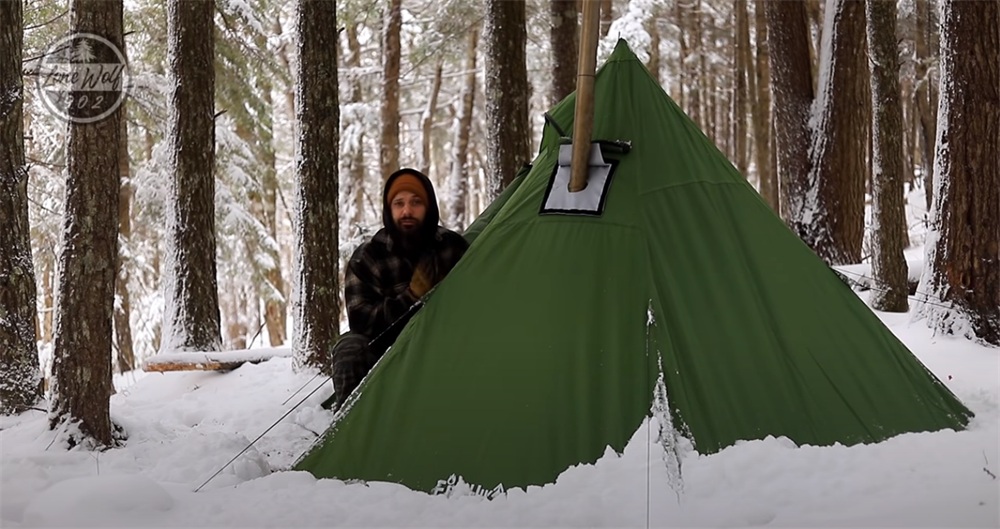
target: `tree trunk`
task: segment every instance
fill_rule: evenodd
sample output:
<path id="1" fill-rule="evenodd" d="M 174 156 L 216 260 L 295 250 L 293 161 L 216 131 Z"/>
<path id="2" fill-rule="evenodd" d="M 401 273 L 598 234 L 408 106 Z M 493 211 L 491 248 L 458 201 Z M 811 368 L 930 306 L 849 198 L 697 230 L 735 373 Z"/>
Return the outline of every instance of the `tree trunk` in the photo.
<path id="1" fill-rule="evenodd" d="M 689 74 L 688 72 L 687 61 L 689 54 L 686 14 L 686 10 L 683 2 L 674 2 L 674 16 L 678 31 L 678 62 L 677 69 L 679 81 L 676 93 L 678 106 L 686 112 L 690 116 L 691 110 L 687 104 L 686 91 L 687 91 Z"/>
<path id="2" fill-rule="evenodd" d="M 764 0 L 755 0 L 756 69 L 749 73 L 750 79 L 756 79 L 755 88 L 751 88 L 750 98 L 757 101 L 752 106 L 752 114 L 755 160 L 759 182 L 760 193 L 768 204 L 778 213 L 779 206 L 778 180 L 771 163 L 772 153 L 771 125 L 770 68 L 769 47 Z"/>
<path id="3" fill-rule="evenodd" d="M 942 10 L 941 85 L 935 160 L 935 200 L 932 232 L 928 239 L 926 264 L 919 291 L 928 294 L 918 312 L 927 318 L 928 324 L 938 332 L 960 335 L 1000 346 L 1000 103 L 1000 4 L 992 0 L 945 0 Z"/>
<path id="4" fill-rule="evenodd" d="M 827 263 L 834 265 L 860 262 L 864 230 L 864 195 L 867 170 L 865 156 L 867 137 L 867 76 L 864 4 L 862 0 L 829 0 L 825 17 L 834 17 L 825 27 L 831 31 L 823 35 L 820 82 L 815 109 L 818 118 L 814 123 L 810 148 L 810 193 L 818 197 L 815 202 L 805 200 L 793 215 L 805 242 Z"/>
<path id="5" fill-rule="evenodd" d="M 54 260 L 55 256 L 51 255 L 54 251 L 50 246 L 43 249 L 44 254 L 43 261 L 42 295 L 43 299 L 42 334 L 41 339 L 44 344 L 51 344 L 53 340 L 55 304 L 54 294 L 55 282 L 55 265 Z"/>
<path id="6" fill-rule="evenodd" d="M 807 13 L 807 25 L 809 33 L 809 41 L 810 63 L 815 65 L 820 63 L 821 47 L 823 35 L 824 17 L 824 7 L 819 0 L 805 0 Z M 813 90 L 817 93 L 820 72 L 818 68 L 813 68 L 812 73 Z"/>
<path id="7" fill-rule="evenodd" d="M 689 37 L 689 53 L 695 57 L 696 66 L 693 73 L 688 67 L 689 108 L 688 112 L 693 121 L 707 133 L 711 135 L 711 130 L 706 128 L 708 120 L 704 118 L 701 90 L 702 83 L 706 81 L 704 69 L 704 57 L 702 47 L 702 28 L 700 20 L 701 16 L 701 0 L 695 0 L 694 4 L 686 8 L 686 23 L 689 29 L 687 33 Z"/>
<path id="8" fill-rule="evenodd" d="M 429 98 L 427 106 L 422 116 L 421 125 L 422 132 L 421 171 L 425 174 L 430 174 L 431 162 L 431 148 L 434 117 L 435 117 L 442 80 L 443 62 L 439 60 L 436 67 Z"/>
<path id="9" fill-rule="evenodd" d="M 0 96 L 0 227 L 0 296 L 0 415 L 19 413 L 36 404 L 40 397 L 41 380 L 37 353 L 35 323 L 36 307 L 36 290 L 30 243 L 27 184 L 28 176 L 25 164 L 24 139 L 22 118 L 23 92 L 21 65 L 23 41 L 23 7 L 20 1 L 0 3 L 0 47 L 8 51 L 0 55 L 0 93 L 7 97 Z"/>
<path id="10" fill-rule="evenodd" d="M 872 306 L 877 310 L 893 312 L 906 312 L 908 308 L 907 268 L 903 252 L 906 246 L 905 213 L 903 188 L 905 171 L 902 140 L 903 132 L 902 110 L 898 83 L 899 61 L 895 35 L 896 29 L 896 7 L 894 3 L 877 0 L 867 0 L 866 8 L 870 65 L 873 118 L 872 150 L 873 170 L 873 205 L 872 209 L 874 248 L 872 263 L 874 286 L 871 299 Z"/>
<path id="11" fill-rule="evenodd" d="M 262 250 L 268 254 L 270 262 L 264 269 L 265 288 L 269 290 L 262 296 L 264 300 L 264 316 L 270 345 L 274 347 L 284 345 L 286 334 L 287 293 L 282 272 L 277 229 L 277 198 L 279 190 L 276 155 L 271 131 L 273 126 L 274 106 L 270 89 L 263 92 L 264 102 L 271 113 L 265 131 L 262 165 L 263 216 L 262 220 L 274 245 Z"/>
<path id="12" fill-rule="evenodd" d="M 464 67 L 466 74 L 465 84 L 462 94 L 461 106 L 455 120 L 455 143 L 450 180 L 450 193 L 452 200 L 451 225 L 456 229 L 463 229 L 467 226 L 469 217 L 467 209 L 469 180 L 469 146 L 476 88 L 476 59 L 478 44 L 478 34 L 475 30 L 469 34 L 469 42 Z"/>
<path id="13" fill-rule="evenodd" d="M 599 25 L 601 38 L 607 36 L 613 21 L 613 0 L 579 0 L 582 1 L 600 1 L 600 23 Z"/>
<path id="14" fill-rule="evenodd" d="M 64 210 L 62 251 L 60 258 L 52 376 L 52 398 L 50 404 L 50 427 L 76 424 L 82 439 L 70 434 L 70 444 L 79 442 L 109 446 L 113 441 L 109 406 L 113 391 L 111 362 L 115 282 L 118 254 L 118 225 L 120 186 L 118 150 L 120 143 L 122 109 L 118 108 L 102 119 L 90 114 L 88 109 L 72 103 L 68 111 L 70 119 L 67 147 L 67 174 Z M 123 42 L 123 6 L 121 1 L 97 0 L 74 0 L 71 5 L 73 34 L 98 34 L 120 50 Z M 122 64 L 115 50 L 93 39 L 78 36 L 77 47 L 89 44 L 93 64 Z M 103 85 L 106 102 L 118 101 L 124 87 L 120 77 L 117 83 Z M 82 101 L 87 92 L 72 91 L 70 101 Z M 110 102 L 106 110 L 114 108 Z"/>
<path id="15" fill-rule="evenodd" d="M 929 74 L 928 64 L 931 58 L 928 49 L 928 6 L 929 0 L 915 0 L 916 8 L 915 64 L 916 80 L 915 98 L 916 102 L 916 111 L 919 116 L 919 151 L 922 157 L 922 172 L 924 176 L 925 198 L 925 206 L 929 212 L 932 206 L 934 159 L 936 128 L 935 104 L 931 102 L 931 92 L 930 88 L 933 84 Z"/>
<path id="16" fill-rule="evenodd" d="M 525 49 L 526 43 L 526 11 L 525 0 L 487 0 L 487 9 L 484 40 L 486 51 L 485 89 L 487 130 L 496 132 L 488 135 L 487 144 L 488 173 L 490 200 L 496 198 L 513 179 L 521 166 L 529 160 L 529 141 L 531 137 L 528 118 L 529 87 L 527 77 Z"/>
<path id="17" fill-rule="evenodd" d="M 747 177 L 748 159 L 747 149 L 748 137 L 747 130 L 748 90 L 753 91 L 755 87 L 755 82 L 749 74 L 750 52 L 749 25 L 748 21 L 746 0 L 737 0 L 735 6 L 735 18 L 734 59 L 734 106 L 732 114 L 733 127 L 731 136 L 733 143 L 733 149 L 735 164 L 741 175 Z"/>
<path id="18" fill-rule="evenodd" d="M 789 1 L 764 1 L 767 23 L 771 89 L 773 98 L 774 142 L 780 188 L 781 214 L 790 227 L 802 237 L 797 215 L 801 210 L 808 188 L 810 135 L 808 123 L 813 97 L 812 73 L 808 50 L 809 43 L 808 22 L 804 3 Z"/>
<path id="19" fill-rule="evenodd" d="M 400 168 L 399 157 L 399 84 L 401 53 L 400 35 L 401 31 L 401 0 L 389 0 L 389 8 L 384 20 L 383 35 L 383 69 L 382 84 L 380 165 L 383 178 Z"/>
<path id="20" fill-rule="evenodd" d="M 170 100 L 170 140 L 173 163 L 169 205 L 167 245 L 168 254 L 163 351 L 218 351 L 221 347 L 220 323 L 216 261 L 214 155 L 215 142 L 214 125 L 214 3 L 210 1 L 169 0 L 168 5 L 168 53 L 173 82 Z"/>
<path id="21" fill-rule="evenodd" d="M 131 306 L 128 284 L 130 279 L 131 255 L 130 243 L 132 234 L 131 219 L 131 203 L 134 190 L 131 180 L 131 167 L 128 146 L 127 102 L 123 102 L 121 109 L 122 116 L 118 149 L 118 162 L 120 182 L 118 217 L 119 241 L 123 245 L 119 250 L 118 268 L 116 276 L 115 294 L 117 302 L 114 311 L 114 324 L 117 346 L 117 369 L 121 374 L 135 369 L 135 358 L 130 320 Z"/>
<path id="22" fill-rule="evenodd" d="M 346 182 L 346 195 L 354 199 L 354 209 L 351 221 L 352 226 L 360 227 L 364 217 L 363 213 L 365 198 L 364 186 L 365 176 L 365 141 L 364 126 L 360 124 L 350 144 L 343 147 L 347 159 L 345 165 L 348 171 Z M 355 108 L 364 101 L 362 90 L 361 75 L 361 49 L 358 37 L 358 24 L 348 25 L 346 32 L 346 38 L 348 46 L 347 65 L 352 71 L 350 104 L 351 108 Z"/>
<path id="23" fill-rule="evenodd" d="M 646 31 L 650 35 L 649 58 L 646 67 L 657 83 L 662 85 L 661 76 L 661 63 L 662 61 L 660 49 L 662 39 L 660 34 L 658 21 L 660 12 L 660 8 L 655 8 L 650 17 L 644 24 Z"/>
<path id="24" fill-rule="evenodd" d="M 550 92 L 550 105 L 555 105 L 575 90 L 576 76 L 576 67 L 579 43 L 578 32 L 578 0 L 550 0 L 550 18 L 552 26 L 549 35 L 553 66 L 552 75 L 552 84 Z"/>
<path id="25" fill-rule="evenodd" d="M 296 116 L 299 134 L 297 142 L 296 171 L 295 275 L 293 302 L 295 328 L 292 340 L 296 366 L 308 365 L 329 373 L 331 365 L 329 356 L 339 336 L 339 286 L 338 233 L 338 189 L 339 114 L 337 60 L 338 33 L 330 30 L 337 25 L 337 6 L 334 0 L 298 0 L 297 11 L 298 58 L 296 81 Z"/>

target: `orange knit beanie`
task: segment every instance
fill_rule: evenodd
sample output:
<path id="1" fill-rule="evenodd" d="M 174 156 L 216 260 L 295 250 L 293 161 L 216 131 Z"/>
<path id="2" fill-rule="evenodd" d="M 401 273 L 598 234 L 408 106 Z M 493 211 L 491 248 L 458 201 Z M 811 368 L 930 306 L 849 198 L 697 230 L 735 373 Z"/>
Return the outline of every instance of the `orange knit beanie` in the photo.
<path id="1" fill-rule="evenodd" d="M 395 178 L 392 183 L 387 194 L 387 199 L 390 204 L 395 196 L 400 192 L 405 191 L 412 192 L 423 200 L 424 204 L 429 206 L 428 201 L 428 193 L 420 179 L 416 176 L 408 173 L 404 173 Z"/>

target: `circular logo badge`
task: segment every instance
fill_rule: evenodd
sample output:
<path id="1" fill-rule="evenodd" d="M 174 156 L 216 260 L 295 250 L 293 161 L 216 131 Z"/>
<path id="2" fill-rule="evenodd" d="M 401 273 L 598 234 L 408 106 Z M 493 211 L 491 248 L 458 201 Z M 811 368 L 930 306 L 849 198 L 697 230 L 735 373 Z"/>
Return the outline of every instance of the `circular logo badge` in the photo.
<path id="1" fill-rule="evenodd" d="M 104 37 L 87 33 L 75 33 L 64 37 L 48 48 L 40 62 L 36 82 L 37 94 L 50 112 L 57 117 L 75 123 L 93 123 L 108 117 L 121 105 L 127 94 L 128 70 L 124 55 L 118 47 Z"/>

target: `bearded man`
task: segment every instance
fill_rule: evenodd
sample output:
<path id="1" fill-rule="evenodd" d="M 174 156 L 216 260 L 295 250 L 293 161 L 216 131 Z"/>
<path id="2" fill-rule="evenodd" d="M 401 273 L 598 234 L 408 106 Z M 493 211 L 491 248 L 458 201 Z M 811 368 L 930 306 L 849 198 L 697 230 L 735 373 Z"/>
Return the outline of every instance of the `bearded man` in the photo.
<path id="1" fill-rule="evenodd" d="M 434 189 L 428 177 L 417 170 L 404 168 L 389 176 L 383 188 L 383 227 L 356 250 L 349 261 L 345 275 L 345 298 L 350 331 L 342 336 L 334 348 L 332 362 L 335 407 L 339 408 L 384 353 L 396 336 L 384 336 L 392 324 L 407 314 L 413 306 L 447 275 L 468 248 L 468 244 L 462 236 L 439 225 L 439 210 Z"/>

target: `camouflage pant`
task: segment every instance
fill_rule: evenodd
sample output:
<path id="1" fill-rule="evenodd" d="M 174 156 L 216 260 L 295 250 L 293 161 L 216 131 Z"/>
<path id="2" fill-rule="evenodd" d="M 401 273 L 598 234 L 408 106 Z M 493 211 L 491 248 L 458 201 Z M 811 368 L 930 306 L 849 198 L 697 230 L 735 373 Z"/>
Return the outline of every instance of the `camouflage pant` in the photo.
<path id="1" fill-rule="evenodd" d="M 335 409 L 339 408 L 375 364 L 384 351 L 373 351 L 369 346 L 370 339 L 366 335 L 350 332 L 341 336 L 334 348 L 332 358 L 332 377 L 334 386 L 335 404 Z"/>

